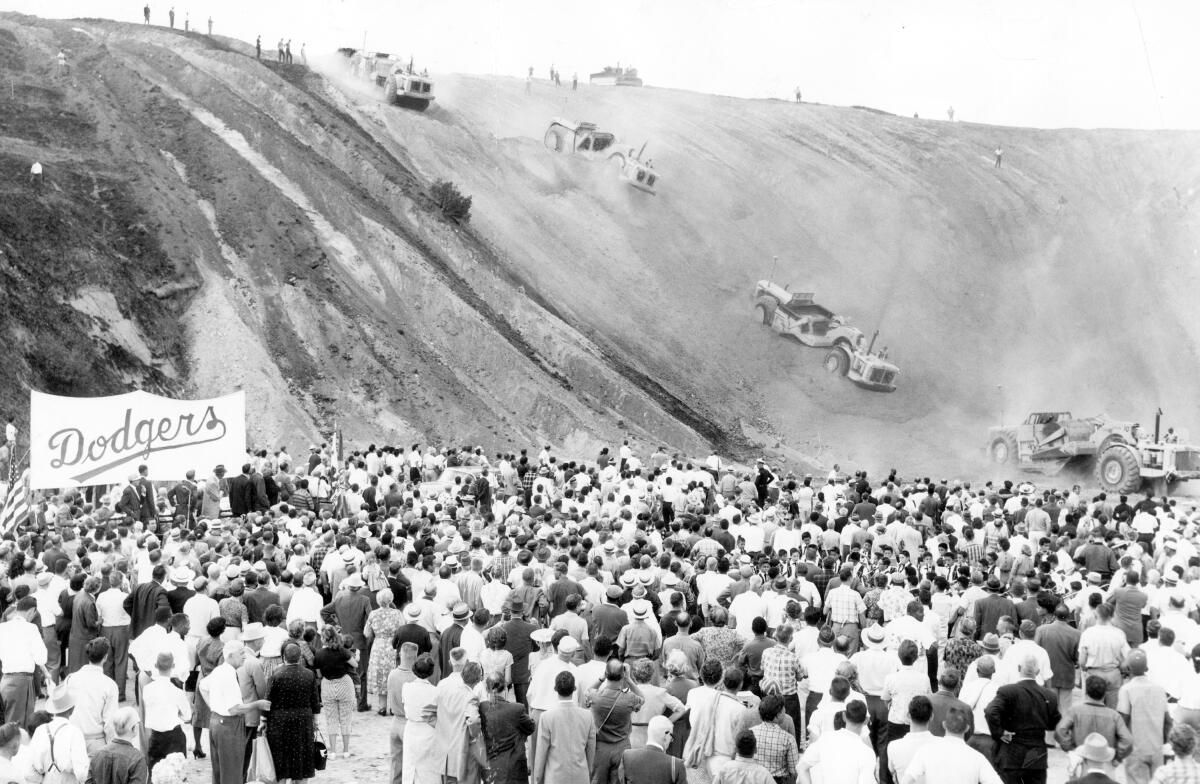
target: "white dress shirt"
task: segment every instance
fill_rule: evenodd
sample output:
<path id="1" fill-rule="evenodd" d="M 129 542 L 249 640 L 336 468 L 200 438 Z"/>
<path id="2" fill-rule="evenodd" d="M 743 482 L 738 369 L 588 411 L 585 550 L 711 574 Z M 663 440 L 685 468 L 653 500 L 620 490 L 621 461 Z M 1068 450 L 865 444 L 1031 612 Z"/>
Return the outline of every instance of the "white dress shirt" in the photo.
<path id="1" fill-rule="evenodd" d="M 233 715 L 232 708 L 243 703 L 242 692 L 238 679 L 236 670 L 229 663 L 223 663 L 214 669 L 210 675 L 202 679 L 199 685 L 206 702 L 213 713 L 227 717 Z"/>
<path id="2" fill-rule="evenodd" d="M 876 756 L 866 742 L 858 735 L 847 729 L 843 729 L 825 733 L 813 743 L 803 755 L 801 762 L 809 765 L 812 771 L 814 784 L 873 784 L 875 780 Z"/>
<path id="3" fill-rule="evenodd" d="M 66 582 L 58 578 L 52 578 L 46 587 L 39 586 L 37 591 L 33 594 L 41 620 L 42 627 L 50 627 L 54 625 L 56 618 L 62 615 L 62 609 L 58 601 L 60 594 L 67 586 Z"/>
<path id="4" fill-rule="evenodd" d="M 69 721 L 87 737 L 105 736 L 106 740 L 112 737 L 110 722 L 119 704 L 119 697 L 115 681 L 105 675 L 100 666 L 88 664 L 82 667 L 67 679 L 67 686 L 75 701 L 75 706 Z"/>
<path id="5" fill-rule="evenodd" d="M 45 666 L 47 659 L 47 650 L 41 634 L 41 630 L 19 615 L 15 615 L 12 619 L 0 624 L 0 666 L 5 674 L 22 673 L 33 674 L 38 666 Z"/>
<path id="6" fill-rule="evenodd" d="M 156 624 L 146 629 L 129 645 L 129 654 L 135 658 L 139 670 L 153 676 L 158 655 L 163 652 L 173 653 L 174 661 L 173 676 L 182 680 L 187 678 L 190 667 L 190 654 L 186 642 L 177 634 L 169 631 Z"/>
<path id="7" fill-rule="evenodd" d="M 150 682 L 145 685 L 142 692 L 145 709 L 144 725 L 146 729 L 161 732 L 169 732 L 192 718 L 192 709 L 185 692 L 168 679 L 156 674 Z"/>
<path id="8" fill-rule="evenodd" d="M 23 773 L 27 781 L 42 781 L 52 762 L 51 751 L 51 736 L 53 736 L 53 761 L 62 772 L 74 775 L 77 781 L 82 782 L 87 780 L 89 773 L 89 759 L 86 749 L 86 743 L 82 732 L 62 717 L 55 717 L 47 724 L 43 725 L 36 730 L 30 742 L 22 761 Z"/>
<path id="9" fill-rule="evenodd" d="M 206 629 L 208 622 L 219 614 L 219 606 L 217 601 L 208 595 L 201 593 L 197 593 L 185 601 L 182 611 L 189 617 L 189 636 L 203 639 L 207 634 Z"/>
<path id="10" fill-rule="evenodd" d="M 302 587 L 293 594 L 289 603 L 286 618 L 286 624 L 290 625 L 294 620 L 299 620 L 305 623 L 319 623 L 320 610 L 325 606 L 321 594 L 311 587 Z"/>
<path id="11" fill-rule="evenodd" d="M 100 593 L 96 599 L 96 605 L 101 627 L 128 626 L 131 622 L 131 617 L 124 609 L 123 604 L 128 594 L 115 588 L 111 588 Z"/>
<path id="12" fill-rule="evenodd" d="M 901 775 L 900 784 L 1001 784 L 1002 780 L 985 757 L 958 737 L 948 735 L 934 739 L 917 750 L 906 770 Z"/>

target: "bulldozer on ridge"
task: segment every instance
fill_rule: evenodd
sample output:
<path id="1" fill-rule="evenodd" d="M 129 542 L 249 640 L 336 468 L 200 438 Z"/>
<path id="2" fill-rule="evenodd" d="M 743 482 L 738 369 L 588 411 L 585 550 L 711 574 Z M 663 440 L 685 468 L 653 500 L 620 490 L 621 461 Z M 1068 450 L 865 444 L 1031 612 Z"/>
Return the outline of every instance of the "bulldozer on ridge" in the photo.
<path id="1" fill-rule="evenodd" d="M 1070 465 L 1093 471 L 1096 481 L 1106 492 L 1133 494 L 1148 484 L 1156 494 L 1169 494 L 1177 482 L 1200 478 L 1200 448 L 1163 439 L 1160 434 L 1161 410 L 1156 415 L 1154 434 L 1146 434 L 1137 423 L 1112 420 L 1103 415 L 1083 418 L 1073 417 L 1070 412 L 1034 412 L 1020 425 L 989 428 L 989 458 L 997 465 L 1015 465 L 1023 471 L 1053 475 Z"/>

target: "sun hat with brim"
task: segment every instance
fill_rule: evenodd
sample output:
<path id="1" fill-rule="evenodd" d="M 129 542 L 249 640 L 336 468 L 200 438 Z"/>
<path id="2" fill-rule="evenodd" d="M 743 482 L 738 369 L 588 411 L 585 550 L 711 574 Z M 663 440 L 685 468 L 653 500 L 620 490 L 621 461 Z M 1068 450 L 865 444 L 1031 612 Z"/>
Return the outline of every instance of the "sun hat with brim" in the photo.
<path id="1" fill-rule="evenodd" d="M 864 642 L 868 648 L 875 649 L 882 648 L 886 640 L 886 633 L 882 626 L 874 625 L 863 631 L 863 638 Z"/>
<path id="2" fill-rule="evenodd" d="M 65 681 L 52 690 L 49 697 L 46 702 L 44 708 L 47 712 L 53 715 L 57 715 L 65 712 L 71 709 L 75 704 L 75 699 L 71 689 Z"/>
<path id="3" fill-rule="evenodd" d="M 414 620 L 420 619 L 422 612 L 422 608 L 414 603 L 412 603 L 404 608 L 404 616 L 409 619 Z"/>
<path id="4" fill-rule="evenodd" d="M 545 627 L 540 629 L 537 629 L 530 633 L 530 638 L 534 641 L 540 643 L 548 643 L 552 640 L 554 631 Z"/>
<path id="5" fill-rule="evenodd" d="M 259 640 L 265 638 L 265 630 L 263 624 L 258 622 L 252 622 L 245 625 L 240 638 L 243 642 Z"/>
<path id="6" fill-rule="evenodd" d="M 632 615 L 635 620 L 645 620 L 649 617 L 650 607 L 643 605 L 632 607 Z"/>
<path id="7" fill-rule="evenodd" d="M 1105 738 L 1099 733 L 1093 732 L 1086 737 L 1082 745 L 1076 749 L 1076 753 L 1085 760 L 1097 762 L 1109 762 L 1116 756 L 1113 748 L 1109 746 Z"/>
<path id="8" fill-rule="evenodd" d="M 341 587 L 349 589 L 356 589 L 364 586 L 364 582 L 360 574 L 354 573 L 342 580 Z"/>
<path id="9" fill-rule="evenodd" d="M 1000 649 L 999 636 L 993 633 L 985 635 L 980 644 L 984 652 L 991 654 L 995 654 L 999 652 Z"/>

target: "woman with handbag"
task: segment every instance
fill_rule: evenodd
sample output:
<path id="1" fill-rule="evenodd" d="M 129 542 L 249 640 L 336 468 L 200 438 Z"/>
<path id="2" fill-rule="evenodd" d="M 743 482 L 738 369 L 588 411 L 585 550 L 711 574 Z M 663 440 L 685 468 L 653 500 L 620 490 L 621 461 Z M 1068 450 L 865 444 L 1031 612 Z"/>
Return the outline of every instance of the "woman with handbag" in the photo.
<path id="1" fill-rule="evenodd" d="M 270 683 L 267 699 L 271 706 L 270 711 L 262 717 L 266 724 L 265 736 L 269 745 L 279 784 L 300 784 L 314 776 L 314 743 L 315 715 L 322 710 L 316 675 L 303 665 L 300 646 L 290 640 L 283 645 L 283 666 L 277 669 Z"/>

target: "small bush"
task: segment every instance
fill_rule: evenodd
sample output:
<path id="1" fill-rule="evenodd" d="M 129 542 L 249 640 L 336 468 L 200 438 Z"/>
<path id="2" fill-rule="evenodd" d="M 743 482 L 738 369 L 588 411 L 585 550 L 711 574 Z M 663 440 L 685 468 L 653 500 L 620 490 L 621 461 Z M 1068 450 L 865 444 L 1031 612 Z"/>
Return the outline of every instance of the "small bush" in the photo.
<path id="1" fill-rule="evenodd" d="M 463 223 L 469 220 L 469 216 L 472 200 L 470 196 L 464 196 L 455 184 L 444 180 L 437 180 L 431 188 L 431 196 L 446 217 L 458 223 Z"/>

